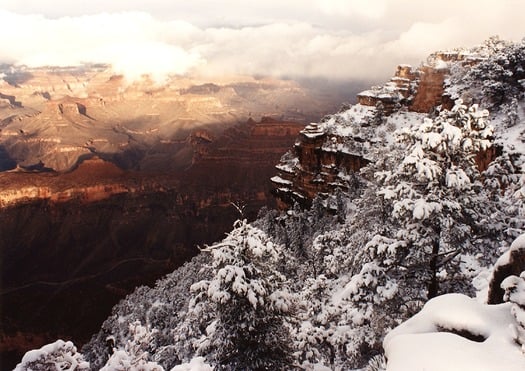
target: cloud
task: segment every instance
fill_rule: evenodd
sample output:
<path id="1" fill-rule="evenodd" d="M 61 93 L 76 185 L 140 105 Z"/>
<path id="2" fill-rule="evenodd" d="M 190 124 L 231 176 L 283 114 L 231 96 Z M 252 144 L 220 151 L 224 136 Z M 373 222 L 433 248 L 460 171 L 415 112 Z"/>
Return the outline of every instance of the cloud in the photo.
<path id="1" fill-rule="evenodd" d="M 111 1 L 93 0 L 81 6 L 69 0 L 51 0 L 44 2 L 37 0 L 0 0 L 0 23 L 6 31 L 0 41 L 0 62 L 40 65 L 71 65 L 86 62 L 111 63 L 117 73 L 123 73 L 133 79 L 147 72 L 159 80 L 168 74 L 203 74 L 207 75 L 246 74 L 343 79 L 366 79 L 379 82 L 389 77 L 398 63 L 417 64 L 431 52 L 440 49 L 474 45 L 495 34 L 518 41 L 525 35 L 525 25 L 521 20 L 525 4 L 518 0 L 492 1 L 488 0 L 442 1 L 438 4 L 411 0 L 335 0 L 243 1 L 225 0 L 220 2 L 209 0 L 175 1 L 159 0 L 115 0 Z"/>
<path id="2" fill-rule="evenodd" d="M 379 19 L 383 17 L 387 8 L 387 4 L 386 0 L 370 0 L 366 1 L 360 0 L 333 0 L 329 1 L 323 0 L 319 0 L 317 3 L 320 10 L 325 13 L 331 16 L 342 16 L 347 17 L 356 16 L 360 16 L 371 19 Z"/>
<path id="3" fill-rule="evenodd" d="M 199 54 L 167 40 L 166 29 L 174 30 L 182 39 L 195 30 L 191 26 L 182 22 L 163 23 L 144 13 L 101 14 L 91 16 L 67 17 L 56 19 L 49 19 L 39 15 L 19 15 L 3 11 L 0 14 L 0 24 L 10 30 L 11 37 L 0 38 L 0 60 L 4 62 L 22 64 L 34 67 L 50 65 L 58 66 L 77 65 L 84 63 L 105 63 L 112 64 L 116 73 L 122 73 L 133 79 L 148 73 L 159 80 L 169 73 L 183 74 L 204 62 Z"/>

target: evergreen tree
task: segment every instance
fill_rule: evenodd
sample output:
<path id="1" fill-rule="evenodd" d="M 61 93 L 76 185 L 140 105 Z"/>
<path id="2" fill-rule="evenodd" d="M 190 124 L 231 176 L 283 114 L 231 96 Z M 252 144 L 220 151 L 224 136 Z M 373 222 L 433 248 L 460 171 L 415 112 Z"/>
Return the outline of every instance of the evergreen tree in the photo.
<path id="1" fill-rule="evenodd" d="M 291 314 L 294 300 L 284 287 L 285 277 L 275 269 L 281 256 L 281 247 L 273 244 L 265 233 L 244 221 L 238 221 L 234 229 L 224 241 L 204 250 L 211 252 L 213 259 L 212 268 L 213 274 L 211 279 L 198 282 L 191 288 L 196 294 L 193 306 L 206 301 L 217 319 L 207 324 L 203 340 L 198 351 L 219 369 L 230 370 L 273 370 L 290 368 L 293 363 L 290 346 L 291 342 L 286 324 L 285 317 Z"/>
<path id="2" fill-rule="evenodd" d="M 483 258 L 476 254 L 482 251 L 475 236 L 483 234 L 484 225 L 479 223 L 491 209 L 483 190 L 474 158 L 477 153 L 491 147 L 492 128 L 486 124 L 488 112 L 480 110 L 475 105 L 468 108 L 459 101 L 451 111 L 444 111 L 433 120 L 427 118 L 419 127 L 403 130 L 400 135 L 400 145 L 408 146 L 408 150 L 395 169 L 376 172 L 381 188 L 378 192 L 390 205 L 392 222 L 398 225 L 397 230 L 383 237 L 392 240 L 393 247 L 375 248 L 374 253 L 391 268 L 389 274 L 395 273 L 406 282 L 416 282 L 421 299 L 427 299 L 450 290 L 452 285 L 459 285 L 458 291 L 464 292 L 470 283 L 462 276 L 468 269 L 464 263 Z M 425 287 L 421 287 L 421 282 L 425 282 Z"/>

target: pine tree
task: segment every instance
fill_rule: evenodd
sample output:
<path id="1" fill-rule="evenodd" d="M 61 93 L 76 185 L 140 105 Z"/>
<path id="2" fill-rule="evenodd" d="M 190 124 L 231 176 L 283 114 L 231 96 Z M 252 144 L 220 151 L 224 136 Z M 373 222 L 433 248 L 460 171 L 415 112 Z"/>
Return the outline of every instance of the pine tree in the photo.
<path id="1" fill-rule="evenodd" d="M 292 297 L 284 287 L 285 277 L 275 269 L 281 253 L 280 246 L 273 244 L 265 233 L 244 221 L 238 221 L 234 229 L 224 241 L 204 250 L 211 252 L 213 259 L 212 267 L 213 278 L 199 282 L 191 287 L 196 294 L 195 305 L 205 301 L 216 316 L 216 320 L 207 324 L 205 336 L 198 351 L 219 369 L 230 370 L 273 370 L 290 368 L 292 364 L 291 343 L 285 318 L 291 313 L 293 305 Z"/>
<path id="2" fill-rule="evenodd" d="M 381 188 L 378 193 L 391 205 L 391 219 L 399 226 L 395 233 L 383 237 L 392 239 L 397 246 L 395 257 L 388 263 L 403 281 L 415 281 L 419 287 L 425 281 L 424 290 L 418 290 L 424 300 L 450 290 L 453 285 L 461 286 L 458 291 L 464 292 L 469 283 L 462 275 L 466 270 L 464 266 L 465 261 L 475 259 L 480 247 L 476 245 L 476 235 L 483 233 L 480 221 L 491 210 L 479 179 L 479 173 L 474 160 L 475 154 L 491 146 L 492 129 L 487 123 L 488 112 L 475 106 L 467 107 L 459 100 L 451 111 L 444 111 L 434 119 L 427 119 L 418 127 L 401 131 L 400 144 L 408 147 L 408 151 L 395 169 L 376 172 Z"/>

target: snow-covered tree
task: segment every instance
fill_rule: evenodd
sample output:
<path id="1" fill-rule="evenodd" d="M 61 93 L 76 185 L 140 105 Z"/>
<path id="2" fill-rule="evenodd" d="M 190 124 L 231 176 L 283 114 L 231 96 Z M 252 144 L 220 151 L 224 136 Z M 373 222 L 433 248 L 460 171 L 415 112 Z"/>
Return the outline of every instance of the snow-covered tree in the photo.
<path id="1" fill-rule="evenodd" d="M 388 149 L 388 155 L 378 153 L 377 161 L 363 170 L 363 175 L 371 180 L 360 199 L 354 200 L 354 209 L 347 217 L 348 222 L 340 228 L 320 235 L 313 241 L 323 262 L 318 271 L 324 275 L 306 280 L 302 293 L 306 302 L 311 302 L 308 320 L 297 332 L 302 357 L 310 362 L 320 361 L 332 367 L 350 368 L 363 367 L 368 359 L 379 353 L 382 336 L 387 329 L 416 313 L 428 299 L 441 293 L 453 291 L 472 293 L 471 281 L 498 253 L 491 239 L 497 239 L 503 228 L 493 230 L 489 218 L 496 205 L 485 194 L 475 160 L 476 153 L 490 148 L 492 132 L 486 121 L 488 113 L 475 106 L 468 107 L 459 102 L 452 111 L 442 111 L 438 116 L 399 133 L 399 143 Z"/>
<path id="2" fill-rule="evenodd" d="M 139 287 L 135 291 L 113 308 L 112 314 L 103 324 L 99 333 L 94 336 L 90 342 L 83 347 L 82 352 L 90 362 L 92 368 L 97 370 L 104 366 L 109 358 L 113 353 L 113 348 L 125 349 L 129 341 L 134 338 L 133 330 L 137 321 L 150 329 L 150 339 L 145 350 L 150 354 L 150 360 L 162 365 L 164 369 L 169 370 L 183 361 L 190 361 L 194 353 L 194 348 L 189 342 L 179 338 L 184 336 L 184 325 L 188 325 L 186 321 L 195 313 L 188 311 L 188 304 L 191 298 L 189 294 L 191 285 L 198 281 L 210 276 L 208 265 L 210 256 L 206 254 L 199 254 L 184 265 L 157 282 L 155 287 Z"/>
<path id="3" fill-rule="evenodd" d="M 463 292 L 470 283 L 463 278 L 465 274 L 476 275 L 478 266 L 495 255 L 480 248 L 478 237 L 484 234 L 482 221 L 491 211 L 491 205 L 487 203 L 474 159 L 476 153 L 487 150 L 491 145 L 492 129 L 487 123 L 488 112 L 475 106 L 467 107 L 459 100 L 451 111 L 444 111 L 434 119 L 427 118 L 417 128 L 407 128 L 401 131 L 399 137 L 400 144 L 408 148 L 396 169 L 376 171 L 376 177 L 381 187 L 378 192 L 389 204 L 393 224 L 397 224 L 398 228 L 383 237 L 387 240 L 392 239 L 392 243 L 374 251 L 383 265 L 388 266 L 390 276 L 395 275 L 407 282 L 416 282 L 417 292 L 410 293 L 424 300 L 450 290 L 455 285 L 460 285 L 459 291 Z"/>
<path id="4" fill-rule="evenodd" d="M 505 110 L 509 105 L 513 105 L 516 99 L 522 99 L 525 89 L 523 82 L 525 75 L 525 40 L 515 43 L 499 39 L 498 37 L 491 37 L 482 45 L 472 50 L 473 54 L 481 60 L 473 66 L 458 64 L 453 66 L 452 76 L 449 78 L 448 85 L 453 91 L 452 98 L 463 98 L 476 103 L 480 103 L 493 111 Z"/>
<path id="5" fill-rule="evenodd" d="M 192 305 L 196 306 L 205 301 L 216 317 L 204 327 L 205 332 L 199 347 L 198 352 L 219 369 L 234 370 L 243 369 L 264 370 L 290 368 L 293 362 L 290 349 L 291 341 L 285 319 L 292 312 L 294 304 L 292 297 L 284 287 L 285 277 L 275 269 L 281 256 L 281 247 L 273 243 L 263 231 L 250 225 L 245 220 L 236 222 L 235 228 L 225 240 L 206 249 L 212 256 L 212 278 L 198 282 L 191 287 L 196 296 Z"/>
<path id="6" fill-rule="evenodd" d="M 385 303 L 391 300 L 396 291 L 389 281 L 381 282 L 372 275 L 371 270 L 375 273 L 374 262 L 370 263 L 369 251 L 365 248 L 364 243 L 375 235 L 392 227 L 384 220 L 382 200 L 375 195 L 375 187 L 370 183 L 363 195 L 347 212 L 345 224 L 335 225 L 331 229 L 319 234 L 313 241 L 311 249 L 317 252 L 317 273 L 304 280 L 300 293 L 301 303 L 306 309 L 299 314 L 302 321 L 294 331 L 299 361 L 305 364 L 321 363 L 333 369 L 351 369 L 365 366 L 368 359 L 379 353 L 381 345 L 381 335 L 391 323 L 394 314 Z"/>

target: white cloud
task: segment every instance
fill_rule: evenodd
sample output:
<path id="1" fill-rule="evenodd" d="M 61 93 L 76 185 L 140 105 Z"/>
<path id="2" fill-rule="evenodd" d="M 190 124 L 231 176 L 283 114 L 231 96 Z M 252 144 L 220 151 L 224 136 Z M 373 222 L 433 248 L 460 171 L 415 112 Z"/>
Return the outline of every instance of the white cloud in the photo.
<path id="1" fill-rule="evenodd" d="M 186 1 L 148 0 L 93 0 L 81 4 L 68 0 L 0 0 L 0 22 L 4 30 L 10 30 L 0 40 L 0 62 L 14 62 L 32 65 L 50 64 L 65 65 L 92 62 L 112 63 L 116 71 L 135 77 L 145 73 L 153 74 L 159 79 L 169 73 L 231 74 L 236 73 L 296 76 L 302 77 L 361 78 L 381 81 L 389 76 L 397 63 L 418 63 L 429 53 L 437 49 L 474 45 L 495 34 L 515 40 L 525 37 L 525 25 L 522 21 L 525 3 L 518 0 L 468 0 L 462 1 L 442 0 L 439 4 L 410 0 L 309 0 L 225 1 L 199 0 Z"/>
<path id="2" fill-rule="evenodd" d="M 333 0 L 329 1 L 323 0 L 318 0 L 317 2 L 321 11 L 331 16 L 343 16 L 347 17 L 356 16 L 361 16 L 372 19 L 379 19 L 383 17 L 387 8 L 386 0 Z"/>
<path id="3" fill-rule="evenodd" d="M 164 32 L 174 30 L 182 39 L 195 31 L 191 26 L 181 22 L 173 22 L 163 23 L 144 13 L 101 14 L 92 16 L 66 17 L 58 19 L 48 19 L 38 15 L 19 15 L 3 11 L 0 14 L 0 24 L 11 30 L 13 37 L 0 39 L 0 60 L 33 66 L 52 65 L 67 66 L 88 62 L 112 64 L 116 73 L 122 73 L 133 79 L 145 73 L 151 74 L 155 79 L 160 79 L 168 73 L 183 74 L 204 62 L 198 54 L 173 42 L 169 42 L 170 32 Z"/>

